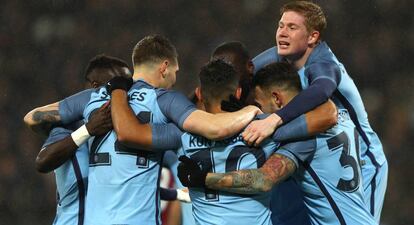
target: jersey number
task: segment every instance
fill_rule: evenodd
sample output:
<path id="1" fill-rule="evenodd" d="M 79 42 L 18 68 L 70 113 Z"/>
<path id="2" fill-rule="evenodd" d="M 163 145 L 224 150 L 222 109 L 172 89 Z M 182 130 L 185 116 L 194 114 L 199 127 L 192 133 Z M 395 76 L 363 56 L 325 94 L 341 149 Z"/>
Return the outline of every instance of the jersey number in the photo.
<path id="1" fill-rule="evenodd" d="M 240 168 L 240 161 L 248 154 L 252 154 L 256 159 L 257 164 L 257 168 L 261 167 L 265 163 L 266 159 L 264 151 L 260 148 L 256 148 L 245 146 L 237 146 L 232 149 L 227 158 L 225 164 L 225 172 L 229 172 L 241 169 Z M 206 149 L 197 152 L 189 157 L 201 164 L 202 168 L 207 170 L 210 172 L 215 172 L 214 152 L 210 149 Z M 219 199 L 218 191 L 206 188 L 205 189 L 205 199 L 208 201 L 218 201 Z"/>
<path id="2" fill-rule="evenodd" d="M 341 132 L 341 133 L 327 140 L 328 148 L 332 151 L 338 150 L 342 148 L 341 155 L 339 161 L 342 167 L 345 168 L 351 167 L 353 171 L 353 177 L 349 180 L 344 179 L 340 179 L 336 187 L 340 190 L 347 192 L 354 192 L 359 186 L 360 181 L 359 172 L 359 163 L 358 165 L 359 157 L 359 143 L 357 131 L 355 129 L 354 134 L 357 159 L 352 156 L 350 150 L 349 138 L 345 132 Z"/>
<path id="3" fill-rule="evenodd" d="M 100 148 L 102 144 L 108 137 L 112 131 L 110 131 L 104 135 L 95 137 L 91 145 L 89 161 L 90 166 L 111 165 L 111 158 L 109 152 L 99 152 Z M 149 161 L 148 159 L 151 154 L 149 152 L 137 149 L 133 149 L 125 146 L 116 140 L 114 144 L 115 152 L 119 154 L 137 155 L 136 165 L 140 168 L 149 168 Z M 144 124 L 151 122 L 151 116 L 152 116 L 151 112 L 145 111 L 140 111 L 136 116 L 139 121 Z"/>

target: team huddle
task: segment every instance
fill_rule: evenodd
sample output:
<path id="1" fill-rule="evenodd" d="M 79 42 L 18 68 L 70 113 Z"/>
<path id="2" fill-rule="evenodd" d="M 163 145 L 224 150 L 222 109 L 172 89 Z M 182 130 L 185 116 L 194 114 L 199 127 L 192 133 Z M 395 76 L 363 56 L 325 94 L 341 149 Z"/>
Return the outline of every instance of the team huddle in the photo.
<path id="1" fill-rule="evenodd" d="M 48 135 L 36 159 L 36 167 L 41 172 L 55 171 L 57 191 L 57 213 L 53 224 L 117 225 L 160 224 L 160 200 L 171 194 L 178 200 L 183 191 L 160 188 L 160 176 L 163 162 L 178 157 L 180 163 L 174 168 L 182 185 L 189 188 L 192 213 L 183 215 L 182 224 L 274 224 L 341 224 L 379 224 L 387 184 L 388 166 L 379 138 L 371 128 L 360 94 L 353 80 L 328 46 L 320 37 L 326 26 L 326 19 L 319 5 L 305 1 L 292 1 L 282 7 L 276 33 L 276 46 L 268 49 L 252 59 L 241 42 L 226 42 L 215 48 L 210 60 L 198 71 L 199 84 L 191 98 L 170 89 L 175 83 L 179 65 L 176 48 L 167 38 L 160 35 L 148 35 L 135 44 L 132 54 L 133 72 L 126 62 L 116 57 L 99 55 L 91 59 L 85 71 L 85 78 L 89 88 L 55 103 L 33 109 L 23 119 L 33 131 Z"/>

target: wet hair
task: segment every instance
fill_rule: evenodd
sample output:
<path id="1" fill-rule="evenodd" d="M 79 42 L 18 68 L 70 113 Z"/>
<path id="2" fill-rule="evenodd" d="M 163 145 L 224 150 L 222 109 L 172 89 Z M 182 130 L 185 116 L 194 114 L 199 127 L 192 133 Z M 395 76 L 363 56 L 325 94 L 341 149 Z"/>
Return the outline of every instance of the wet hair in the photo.
<path id="1" fill-rule="evenodd" d="M 290 63 L 284 62 L 277 62 L 268 65 L 258 71 L 253 78 L 253 85 L 254 87 L 258 86 L 262 89 L 267 91 L 268 90 L 275 86 L 281 89 L 281 90 L 290 91 L 300 92 L 302 89 L 300 79 L 295 68 Z"/>
<path id="2" fill-rule="evenodd" d="M 207 64 L 201 68 L 199 75 L 201 91 L 201 94 L 205 102 L 208 104 L 215 101 L 227 100 L 230 95 L 235 93 L 235 92 L 238 87 L 239 78 L 237 74 L 232 65 L 231 65 L 219 59 L 211 61 Z"/>
<path id="3" fill-rule="evenodd" d="M 178 56 L 175 46 L 165 37 L 160 35 L 149 35 L 140 40 L 134 47 L 132 55 L 132 59 L 134 67 L 141 64 L 146 63 L 154 63 L 158 62 L 162 60 L 169 60 L 174 63 Z"/>

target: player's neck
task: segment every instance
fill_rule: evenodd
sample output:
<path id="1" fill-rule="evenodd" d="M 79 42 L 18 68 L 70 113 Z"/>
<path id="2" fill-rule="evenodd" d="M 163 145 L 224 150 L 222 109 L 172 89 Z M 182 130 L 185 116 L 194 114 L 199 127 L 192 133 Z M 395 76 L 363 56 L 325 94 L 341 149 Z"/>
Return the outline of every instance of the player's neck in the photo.
<path id="1" fill-rule="evenodd" d="M 221 104 L 210 104 L 204 103 L 205 109 L 205 111 L 210 113 L 215 114 L 225 112 L 221 110 Z"/>
<path id="2" fill-rule="evenodd" d="M 300 57 L 296 59 L 288 59 L 289 62 L 293 64 L 294 67 L 298 70 L 302 68 L 306 63 L 308 59 L 314 48 L 312 47 L 308 47 L 301 57 Z"/>
<path id="3" fill-rule="evenodd" d="M 154 71 L 149 69 L 146 67 L 135 67 L 134 69 L 133 80 L 136 81 L 141 79 L 148 83 L 154 87 L 158 88 L 160 85 L 160 83 L 156 76 Z"/>
<path id="4" fill-rule="evenodd" d="M 295 93 L 291 92 L 287 92 L 287 94 L 286 92 L 283 98 L 282 107 L 286 106 L 298 93 L 296 91 Z"/>

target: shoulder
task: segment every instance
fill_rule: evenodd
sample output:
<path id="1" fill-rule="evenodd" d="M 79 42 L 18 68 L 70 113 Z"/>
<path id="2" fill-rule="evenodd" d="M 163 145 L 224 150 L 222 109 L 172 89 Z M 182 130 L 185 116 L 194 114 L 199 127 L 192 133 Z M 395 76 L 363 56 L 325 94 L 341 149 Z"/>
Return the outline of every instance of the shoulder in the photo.
<path id="1" fill-rule="evenodd" d="M 187 99 L 187 97 L 183 94 L 181 92 L 174 90 L 169 90 L 161 88 L 157 88 L 155 89 L 158 98 L 162 97 L 177 98 L 183 98 Z"/>
<path id="2" fill-rule="evenodd" d="M 313 80 L 318 77 L 326 77 L 335 78 L 336 80 L 340 80 L 341 72 L 340 66 L 336 63 L 332 61 L 317 61 L 319 62 L 314 62 L 310 64 L 305 66 L 305 70 L 304 72 L 307 77 L 313 78 Z"/>

